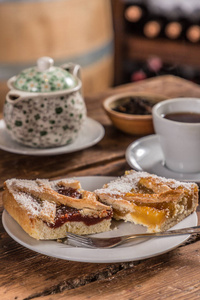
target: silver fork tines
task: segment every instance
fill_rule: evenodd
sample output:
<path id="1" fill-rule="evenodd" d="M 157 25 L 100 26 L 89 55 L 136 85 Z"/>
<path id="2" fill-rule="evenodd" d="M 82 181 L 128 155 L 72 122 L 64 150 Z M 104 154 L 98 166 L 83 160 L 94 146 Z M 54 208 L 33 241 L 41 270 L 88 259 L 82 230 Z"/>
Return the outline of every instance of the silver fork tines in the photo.
<path id="1" fill-rule="evenodd" d="M 98 238 L 86 236 L 82 236 L 70 233 L 67 233 L 67 238 L 68 244 L 72 244 L 78 246 L 82 246 L 92 248 L 110 248 L 122 243 L 122 237 L 104 238 Z"/>
<path id="2" fill-rule="evenodd" d="M 121 244 L 131 240 L 135 240 L 141 238 L 165 237 L 168 236 L 184 235 L 189 234 L 200 233 L 200 226 L 193 226 L 195 227 L 191 227 L 174 230 L 162 232 L 152 233 L 147 233 L 130 235 L 122 236 L 107 238 L 102 238 L 87 236 L 82 236 L 70 233 L 67 233 L 67 244 L 75 246 L 79 246 L 93 248 L 110 248 L 115 247 Z"/>

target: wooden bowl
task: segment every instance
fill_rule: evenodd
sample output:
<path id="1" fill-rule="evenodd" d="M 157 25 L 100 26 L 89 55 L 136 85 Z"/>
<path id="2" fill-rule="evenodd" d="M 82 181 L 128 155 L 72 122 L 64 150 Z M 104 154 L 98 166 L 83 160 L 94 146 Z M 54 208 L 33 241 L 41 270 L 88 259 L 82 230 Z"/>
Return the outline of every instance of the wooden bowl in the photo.
<path id="1" fill-rule="evenodd" d="M 155 94 L 142 93 L 127 92 L 119 93 L 115 95 L 111 96 L 107 98 L 103 101 L 103 107 L 105 111 L 115 127 L 124 132 L 128 134 L 135 135 L 146 135 L 154 133 L 153 123 L 152 119 L 152 115 L 141 115 L 129 114 L 115 111 L 114 108 L 127 102 L 128 102 L 131 97 L 137 97 L 145 99 L 154 104 L 167 99 L 167 97 Z"/>

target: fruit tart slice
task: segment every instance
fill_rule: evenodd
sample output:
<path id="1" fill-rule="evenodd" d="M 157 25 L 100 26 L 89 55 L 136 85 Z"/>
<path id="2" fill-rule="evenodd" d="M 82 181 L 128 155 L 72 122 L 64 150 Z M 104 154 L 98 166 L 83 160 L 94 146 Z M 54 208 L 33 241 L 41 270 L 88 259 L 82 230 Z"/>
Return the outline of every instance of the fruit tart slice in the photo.
<path id="1" fill-rule="evenodd" d="M 66 179 L 54 181 L 44 180 L 39 179 L 35 180 L 9 179 L 4 184 L 3 202 L 4 207 L 7 211 L 29 235 L 36 239 L 57 239 L 65 237 L 67 232 L 75 233 L 80 235 L 96 233 L 107 231 L 110 229 L 112 214 L 112 210 L 110 206 L 105 205 L 98 201 L 95 193 L 83 190 L 81 187 L 80 182 L 74 179 Z"/>
<path id="2" fill-rule="evenodd" d="M 117 220 L 123 220 L 132 222 L 146 226 L 149 232 L 165 231 L 179 222 L 195 211 L 198 203 L 198 186 L 194 183 L 185 183 L 170 179 L 164 178 L 144 172 L 137 172 L 132 170 L 126 172 L 125 175 L 103 186 L 104 187 L 95 191 L 102 203 L 109 205 L 113 208 L 114 218 Z"/>

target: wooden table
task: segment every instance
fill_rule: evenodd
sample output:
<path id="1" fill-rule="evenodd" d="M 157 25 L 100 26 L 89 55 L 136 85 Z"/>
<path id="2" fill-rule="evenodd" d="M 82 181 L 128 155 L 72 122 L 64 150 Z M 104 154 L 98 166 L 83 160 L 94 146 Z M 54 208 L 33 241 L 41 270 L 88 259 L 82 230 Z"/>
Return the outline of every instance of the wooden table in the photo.
<path id="1" fill-rule="evenodd" d="M 183 245 L 165 254 L 140 261 L 120 263 L 110 263 L 104 264 L 67 261 L 50 257 L 31 251 L 15 242 L 5 231 L 1 223 L 0 228 L 0 300 L 11 300 L 34 299 L 38 300 L 85 299 L 175 299 L 200 299 L 200 235 L 195 236 Z M 194 84 L 179 78 L 170 76 L 164 76 L 111 89 L 86 99 L 88 115 L 103 124 L 105 128 L 105 137 L 95 146 L 78 152 L 56 156 L 42 157 L 18 155 L 6 152 L 0 150 L 0 183 L 1 195 L 3 190 L 3 182 L 7 179 L 12 177 L 33 179 L 38 178 L 44 178 L 55 179 L 63 177 L 94 175 L 121 175 L 129 168 L 125 159 L 125 151 L 127 147 L 136 137 L 125 135 L 113 127 L 101 107 L 102 100 L 108 95 L 122 91 L 146 91 L 165 95 L 169 97 L 185 96 L 200 97 L 200 87 Z M 0 199 L 0 212 L 2 215 L 3 207 Z"/>

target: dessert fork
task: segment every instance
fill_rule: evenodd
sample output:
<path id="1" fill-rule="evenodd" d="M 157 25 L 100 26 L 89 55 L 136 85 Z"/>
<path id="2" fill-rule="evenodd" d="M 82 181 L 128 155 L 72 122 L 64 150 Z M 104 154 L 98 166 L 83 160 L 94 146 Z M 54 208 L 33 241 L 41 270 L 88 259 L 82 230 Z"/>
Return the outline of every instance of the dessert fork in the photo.
<path id="1" fill-rule="evenodd" d="M 86 236 L 82 236 L 70 233 L 67 233 L 67 244 L 74 245 L 74 243 L 78 246 L 93 248 L 112 248 L 122 244 L 126 242 L 140 238 L 145 238 L 162 237 L 173 236 L 189 234 L 200 233 L 200 226 L 196 226 L 192 227 L 184 228 L 181 229 L 173 230 L 162 232 L 152 233 L 148 233 L 136 234 L 120 236 L 108 238 L 102 238 Z M 65 238 L 60 242 L 66 243 L 66 238 Z"/>

